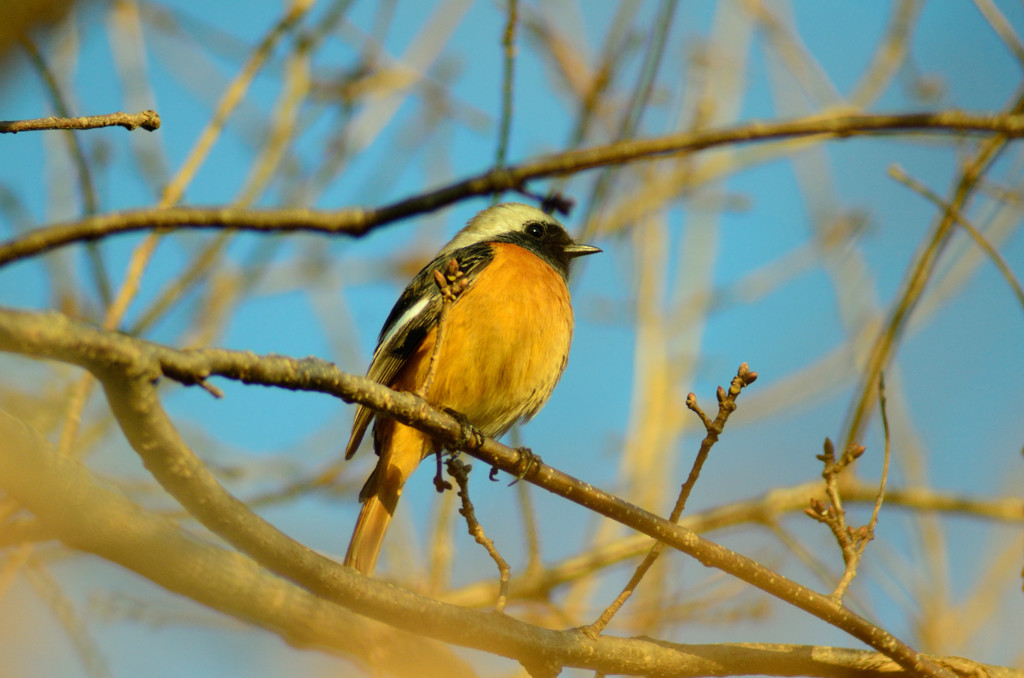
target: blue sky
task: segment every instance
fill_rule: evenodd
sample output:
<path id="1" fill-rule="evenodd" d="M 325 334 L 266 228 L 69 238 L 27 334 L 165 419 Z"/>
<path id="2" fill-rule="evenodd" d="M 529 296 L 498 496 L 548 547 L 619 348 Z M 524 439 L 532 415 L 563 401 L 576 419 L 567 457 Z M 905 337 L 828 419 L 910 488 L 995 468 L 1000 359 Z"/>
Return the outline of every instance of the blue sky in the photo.
<path id="1" fill-rule="evenodd" d="M 825 357 L 840 349 L 848 330 L 837 308 L 835 271 L 856 261 L 862 268 L 862 300 L 884 310 L 895 299 L 915 251 L 935 220 L 936 208 L 886 175 L 894 163 L 944 197 L 969 146 L 938 137 L 846 139 L 804 152 L 757 161 L 665 211 L 667 277 L 686 276 L 681 249 L 700 237 L 714 238 L 708 283 L 717 291 L 731 291 L 774 262 L 784 262 L 784 274 L 749 297 L 733 295 L 705 318 L 696 342 L 669 341 L 669 347 L 700 354 L 678 394 L 693 390 L 707 409 L 742 360 L 761 373 L 713 455 L 690 508 L 708 508 L 816 477 L 814 458 L 825 436 L 839 437 L 857 382 L 848 376 L 831 385 Z M 961 235 L 955 236 L 900 348 L 891 376 L 894 410 L 926 453 L 928 483 L 968 495 L 1009 494 L 1021 482 L 1024 312 L 991 262 L 983 260 L 955 278 L 976 248 Z M 366 117 L 364 125 L 384 124 L 367 149 L 322 187 L 308 181 L 302 197 L 287 182 L 275 181 L 257 203 L 273 207 L 295 199 L 318 208 L 382 205 L 481 172 L 492 164 L 497 144 L 503 11 L 493 3 L 448 2 L 442 17 L 430 3 L 399 3 L 382 49 L 389 59 L 405 56 L 427 22 L 451 34 L 428 72 L 434 79 L 450 78 L 451 101 L 470 123 L 449 123 L 425 146 L 410 131 L 425 118 L 421 99 L 404 98 L 390 119 Z M 488 201 L 480 198 L 416 220 L 390 225 L 360 240 L 300 236 L 280 246 L 266 278 L 226 318 L 213 346 L 331 359 L 348 371 L 363 373 L 381 324 L 405 281 L 381 272 L 380 257 L 392 253 L 426 258 Z M 578 324 L 569 366 L 549 405 L 522 432 L 523 440 L 554 466 L 613 491 L 623 486 L 619 444 L 629 431 L 636 364 L 637 240 L 630 234 L 598 234 L 592 241 L 606 252 L 581 262 L 572 283 Z M 102 211 L 152 205 L 156 199 L 132 157 L 132 147 L 160 149 L 170 173 L 179 167 L 210 115 L 211 106 L 254 42 L 277 20 L 278 4 L 179 1 L 166 4 L 188 37 L 161 30 L 150 5 L 145 26 L 151 102 L 164 122 L 157 133 L 98 130 L 79 135 L 94 162 Z M 261 633 L 245 634 L 204 611 L 93 561 L 55 564 L 54 573 L 87 618 L 94 620 L 124 595 L 166 602 L 172 618 L 200 619 L 198 630 L 187 624 L 137 625 L 116 613 L 93 629 L 115 675 L 275 675 L 284 670 L 336 670 L 336 659 L 291 649 Z M 220 465 L 252 467 L 239 493 L 272 486 L 279 474 L 319 468 L 343 449 L 353 409 L 328 398 L 220 383 L 227 396 L 216 403 L 200 389 L 167 388 L 167 406 L 203 456 Z M 971 3 L 927 3 L 913 33 L 909 61 L 869 110 L 891 112 L 954 108 L 993 113 L 1008 105 L 1020 84 L 1021 66 Z M 887 27 L 893 8 L 887 3 L 766 3 L 793 24 L 838 104 L 857 85 Z M 0 210 L 0 239 L 21 228 L 75 218 L 82 210 L 59 136 L 32 133 L 1 138 L 0 188 L 16 198 L 29 223 L 20 225 L 12 208 Z M 75 113 L 93 114 L 131 108 L 113 65 L 106 4 L 88 5 L 40 46 L 68 76 L 69 97 Z M 278 50 L 185 194 L 187 204 L 224 204 L 236 199 L 279 94 L 284 65 Z M 564 148 L 577 110 L 529 37 L 522 37 L 516 69 L 516 99 L 509 158 L 514 163 Z M 678 131 L 686 96 L 701 84 L 688 61 L 729 16 L 721 4 L 683 3 L 676 11 L 653 105 L 642 120 L 641 137 Z M 761 30 L 741 60 L 746 77 L 734 122 L 811 114 L 821 109 L 783 76 Z M 356 506 L 351 497 L 313 497 L 263 510 L 275 524 L 318 550 L 343 554 Z M 192 234 L 163 241 L 125 323 L 130 327 L 210 236 Z M 594 523 L 582 510 L 536 491 L 538 510 L 561 518 L 543 525 L 544 559 L 552 563 L 575 552 Z M 618 6 L 560 3 L 547 10 L 593 65 Z M 23 58 L 13 57 L 1 86 L 0 119 L 36 118 L 52 112 L 40 81 Z M 375 20 L 374 2 L 354 2 L 344 29 L 316 53 L 314 74 L 325 79 L 354 65 L 362 35 Z M 54 304 L 46 267 L 32 260 L 0 269 L 0 305 L 46 309 Z M 796 612 L 780 611 L 792 624 L 747 623 L 728 639 L 853 645 L 849 639 Z M 967 214 L 982 229 L 1006 229 L 997 246 L 1018 277 L 1024 274 L 1020 214 L 983 194 Z M 965 594 L 984 566 L 968 556 L 1006 533 L 979 529 L 979 521 L 953 521 L 947 539 L 959 545 L 950 564 L 954 589 Z M 299 166 L 315 166 L 342 114 L 332 104 L 304 106 L 293 158 Z M 505 516 L 516 490 L 475 480 L 483 524 L 514 554 L 522 542 L 518 524 Z M 815 206 L 854 219 L 862 230 L 830 260 L 798 254 L 813 243 Z M 404 530 L 424 530 L 438 503 L 426 472 L 418 475 L 403 496 Z M 25 610 L 24 632 L 60 634 L 49 611 L 24 586 L 8 593 L 8 610 Z M 204 297 L 194 293 L 146 337 L 181 346 Z M 115 431 L 89 463 L 119 478 L 144 474 Z M 45 658 L 13 652 L 15 667 L 42 675 L 74 675 L 76 658 L 66 642 Z M 913 614 L 893 604 L 875 583 L 860 592 L 884 625 L 903 635 L 913 632 Z M 892 537 L 873 569 L 914 554 L 911 528 L 893 511 L 880 528 Z M 1022 154 L 1011 145 L 991 173 L 992 187 L 1020 190 Z M 116 284 L 141 235 L 104 240 L 101 250 Z M 487 572 L 484 557 L 463 539 L 454 581 L 466 584 Z M 225 266 L 242 270 L 265 245 L 265 238 L 243 235 L 233 240 Z M 755 557 L 771 549 L 772 539 L 747 529 L 721 536 L 730 546 Z M 782 408 L 781 384 L 804 368 L 813 396 Z M 677 440 L 678 459 L 665 473 L 678 486 L 699 440 L 692 431 Z M 877 477 L 882 436 L 875 420 L 866 433 L 865 477 Z M 85 256 L 77 246 L 49 256 L 70 275 L 85 281 Z M 561 190 L 583 202 L 596 173 L 574 177 Z M 685 629 L 688 643 L 724 640 L 722 627 Z M 635 49 L 616 86 L 628 93 L 641 65 Z M 1012 29 L 1024 30 L 1024 8 L 1000 1 Z M 710 219 L 702 206 L 725 195 L 733 206 Z M 642 2 L 634 25 L 650 26 L 658 6 Z M 933 84 L 938 96 L 928 102 L 912 96 L 911 86 Z M 27 373 L 23 360 L 0 362 L 12 381 Z M 908 477 L 906 456 L 895 450 L 894 483 Z M 979 660 L 1010 662 L 1010 649 L 996 646 Z M 0 613 L 0 638 L 19 631 L 9 613 Z M 192 40 L 209 49 L 205 62 L 188 58 Z M 787 564 L 787 574 L 818 584 L 800 565 Z M 582 229 L 580 208 L 564 222 L 575 233 Z M 352 482 L 370 467 L 352 462 Z M 172 650 L 180 641 L 196 649 L 185 654 Z M 85 287 L 82 296 L 95 304 L 95 290 Z M 818 533 L 817 548 L 834 548 Z"/>

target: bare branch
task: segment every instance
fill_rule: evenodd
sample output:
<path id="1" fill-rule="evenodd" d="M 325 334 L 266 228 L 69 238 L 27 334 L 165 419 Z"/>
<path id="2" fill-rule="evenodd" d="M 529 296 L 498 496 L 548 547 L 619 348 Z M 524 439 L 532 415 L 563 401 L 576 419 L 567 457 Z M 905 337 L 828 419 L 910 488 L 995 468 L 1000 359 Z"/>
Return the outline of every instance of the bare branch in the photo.
<path id="1" fill-rule="evenodd" d="M 924 246 L 908 269 L 901 293 L 893 304 L 886 322 L 879 331 L 870 351 L 856 398 L 851 408 L 844 434 L 844 447 L 848 447 L 860 436 L 877 392 L 875 388 L 880 374 L 888 365 L 900 337 L 933 272 L 938 260 L 956 225 L 955 215 L 964 210 L 982 177 L 1006 146 L 1011 137 L 1000 135 L 985 141 L 960 172 L 948 208 L 935 224 Z M 1024 92 L 1018 92 L 1007 117 L 1018 119 L 1024 108 Z"/>
<path id="2" fill-rule="evenodd" d="M 711 449 L 717 441 L 730 415 L 736 408 L 736 399 L 743 388 L 753 383 L 757 377 L 757 373 L 750 370 L 746 362 L 742 363 L 727 393 L 722 387 L 718 388 L 719 411 L 714 421 L 710 420 L 698 405 L 695 395 L 691 392 L 687 397 L 685 405 L 700 418 L 705 428 L 706 433 L 687 479 L 682 486 L 674 507 L 669 517 L 670 522 L 677 523 L 683 511 Z M 658 541 L 651 548 L 626 585 L 614 601 L 604 610 L 597 620 L 582 629 L 590 635 L 599 635 L 605 629 L 612 618 L 633 593 L 642 579 L 662 553 L 665 547 L 664 542 Z"/>
<path id="3" fill-rule="evenodd" d="M 997 134 L 1002 140 L 1024 136 L 1024 115 L 977 116 L 955 111 L 897 115 L 852 115 L 818 116 L 784 122 L 754 122 L 730 128 L 691 132 L 645 140 L 633 140 L 549 156 L 505 169 L 496 169 L 427 193 L 377 208 L 354 208 L 332 211 L 304 209 L 275 209 L 257 210 L 224 208 L 168 207 L 117 212 L 47 227 L 0 244 L 0 266 L 71 244 L 128 232 L 188 229 L 230 228 L 261 233 L 306 232 L 360 236 L 384 224 L 436 210 L 470 197 L 508 190 L 522 190 L 529 181 L 578 173 L 590 169 L 742 143 L 778 141 L 797 138 L 840 138 L 910 132 L 933 134 Z"/>
<path id="4" fill-rule="evenodd" d="M 511 131 L 513 112 L 513 102 L 514 74 L 517 53 L 516 44 L 516 31 L 518 23 L 518 0 L 508 0 L 508 5 L 506 26 L 502 36 L 503 58 L 503 65 L 501 95 L 501 111 L 497 150 L 495 156 L 495 168 L 500 169 L 505 168 Z M 496 192 L 495 201 L 499 198 Z"/>
<path id="5" fill-rule="evenodd" d="M 195 539 L 170 520 L 149 514 L 96 479 L 79 461 L 56 454 L 42 437 L 0 411 L 0 431 L 6 444 L 0 447 L 0 485 L 56 531 L 60 539 L 72 547 L 104 557 L 153 580 L 163 587 L 278 633 L 294 646 L 330 649 L 364 657 L 368 647 L 382 643 L 403 649 L 373 659 L 389 662 L 380 668 L 396 675 L 432 675 L 424 672 L 436 667 L 438 675 L 467 675 L 463 664 L 443 650 L 406 634 L 387 636 L 375 627 L 367 637 L 366 621 L 263 571 L 244 556 Z M 334 572 L 321 575 L 333 598 L 352 608 L 385 610 L 396 626 L 466 646 L 479 646 L 490 633 L 496 637 L 482 649 L 521 649 L 528 646 L 558 653 L 566 664 L 611 673 L 639 673 L 686 676 L 721 675 L 803 675 L 863 678 L 898 678 L 906 673 L 878 653 L 840 648 L 753 644 L 685 645 L 635 638 L 602 637 L 593 641 L 577 631 L 551 631 L 524 624 L 506 616 L 444 605 L 331 563 Z M 986 674 L 994 678 L 1022 678 L 1024 672 L 952 658 L 932 657 L 934 661 L 965 677 Z M 67 490 L 60 503 L 53 502 L 51 491 L 56 484 Z"/>
<path id="6" fill-rule="evenodd" d="M 889 175 L 899 182 L 926 199 L 952 217 L 970 236 L 992 261 L 1010 286 L 1024 311 L 1024 290 L 1006 260 L 975 226 L 937 194 L 897 165 L 892 165 L 889 169 Z"/>
<path id="7" fill-rule="evenodd" d="M 103 383 L 110 405 L 130 443 L 162 486 L 207 527 L 274 572 L 349 608 L 401 628 L 409 629 L 409 616 L 391 607 L 383 609 L 369 604 L 364 578 L 285 536 L 226 491 L 181 438 L 159 403 L 154 381 L 162 375 L 194 384 L 215 374 L 252 383 L 329 393 L 360 404 L 421 430 L 447 446 L 457 445 L 472 456 L 541 487 L 689 554 L 706 566 L 716 567 L 843 630 L 889 656 L 906 669 L 927 676 L 949 676 L 948 672 L 887 632 L 834 601 L 716 543 L 533 459 L 524 469 L 522 452 L 488 439 L 482 445 L 466 444 L 465 430 L 457 418 L 433 409 L 413 394 L 394 392 L 366 379 L 342 372 L 329 363 L 311 358 L 300 360 L 223 350 L 178 351 L 87 326 L 57 313 L 32 313 L 9 311 L 0 313 L 0 349 L 77 364 L 93 372 Z M 520 633 L 509 635 L 491 627 L 486 635 L 479 626 L 456 633 L 446 625 L 444 607 L 432 601 L 428 604 L 436 617 L 428 634 L 439 639 L 475 637 L 474 646 L 526 661 L 541 647 L 533 641 L 524 647 Z M 363 591 L 352 601 L 344 596 L 344 591 Z"/>
<path id="8" fill-rule="evenodd" d="M 810 499 L 810 507 L 804 510 L 808 516 L 825 524 L 831 529 L 841 549 L 845 567 L 844 572 L 830 597 L 838 603 L 842 601 L 844 594 L 856 576 L 858 566 L 868 543 L 874 539 L 874 531 L 884 498 L 891 456 L 889 423 L 886 408 L 884 377 L 880 375 L 878 387 L 881 413 L 885 438 L 882 473 L 869 522 L 856 528 L 847 524 L 841 502 L 840 479 L 844 471 L 865 452 L 865 447 L 860 445 L 850 446 L 837 461 L 832 442 L 826 437 L 823 454 L 817 458 L 825 463 L 822 475 L 826 482 L 826 493 L 830 502 L 826 504 L 816 498 Z"/>
<path id="9" fill-rule="evenodd" d="M 448 472 L 456 481 L 459 487 L 458 495 L 461 501 L 459 512 L 466 520 L 468 532 L 476 542 L 485 548 L 488 554 L 495 563 L 499 571 L 499 587 L 497 599 L 494 608 L 495 612 L 504 612 L 508 599 L 509 582 L 511 570 L 507 562 L 498 551 L 493 542 L 485 533 L 476 516 L 475 509 L 469 497 L 469 474 L 471 466 L 461 461 L 457 453 L 448 459 L 447 466 Z"/>
<path id="10" fill-rule="evenodd" d="M 513 577 L 510 583 L 510 596 L 514 599 L 546 599 L 553 590 L 643 554 L 649 550 L 649 539 L 644 535 L 632 535 L 586 551 L 540 570 Z M 704 534 L 740 525 L 772 523 L 785 514 L 805 510 L 809 496 L 825 499 L 822 484 L 819 480 L 788 487 L 774 489 L 764 495 L 744 501 L 735 501 L 721 507 L 682 517 L 680 524 L 696 532 Z M 974 498 L 954 495 L 927 488 L 890 488 L 886 489 L 885 500 L 890 509 L 900 508 L 911 511 L 938 511 L 1018 524 L 1024 523 L 1024 499 L 1016 497 L 990 498 Z M 485 605 L 495 596 L 495 588 L 490 580 L 471 584 L 446 594 L 443 599 L 452 603 L 467 606 Z M 877 500 L 878 484 L 847 475 L 842 478 L 840 487 L 846 503 L 872 504 Z"/>
<path id="11" fill-rule="evenodd" d="M 154 110 L 146 110 L 138 113 L 130 114 L 119 111 L 115 113 L 80 117 L 58 117 L 52 116 L 34 119 L 0 121 L 0 133 L 16 133 L 28 131 L 66 130 L 85 130 L 106 127 L 119 126 L 131 131 L 140 128 L 149 131 L 154 131 L 159 129 L 161 123 L 159 115 Z"/>
<path id="12" fill-rule="evenodd" d="M 475 674 L 447 650 L 410 634 L 398 633 L 375 625 L 264 570 L 246 556 L 195 538 L 172 520 L 149 513 L 94 476 L 80 461 L 56 452 L 42 436 L 0 410 L 0 432 L 5 443 L 0 453 L 0 486 L 31 511 L 67 546 L 103 557 L 145 577 L 168 590 L 275 633 L 296 647 L 318 647 L 370 660 L 368 649 L 375 645 L 401 647 L 401 652 L 375 654 L 372 659 L 393 675 L 420 676 L 424 666 L 437 666 L 439 676 L 450 670 L 453 675 L 470 676 Z M 62 487 L 61 502 L 53 502 L 53 487 Z M 408 659 L 398 660 L 407 651 L 413 654 Z"/>

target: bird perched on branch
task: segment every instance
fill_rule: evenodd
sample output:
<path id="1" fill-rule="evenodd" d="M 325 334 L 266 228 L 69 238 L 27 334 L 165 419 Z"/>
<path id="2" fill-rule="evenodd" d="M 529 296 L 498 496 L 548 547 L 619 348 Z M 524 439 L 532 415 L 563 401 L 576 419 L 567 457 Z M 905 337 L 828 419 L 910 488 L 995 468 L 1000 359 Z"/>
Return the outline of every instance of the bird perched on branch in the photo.
<path id="1" fill-rule="evenodd" d="M 400 391 L 417 392 L 434 406 L 458 412 L 485 437 L 500 438 L 515 422 L 533 417 L 548 400 L 566 364 L 573 331 L 573 316 L 567 284 L 570 262 L 577 257 L 602 251 L 598 248 L 574 243 L 562 225 L 548 214 L 526 204 L 506 203 L 487 208 L 474 217 L 405 288 L 384 324 L 366 377 Z M 424 458 L 440 450 L 428 434 L 380 416 L 373 428 L 374 450 L 380 458 L 360 494 L 362 505 L 344 563 L 372 575 L 384 536 L 406 480 Z M 344 456 L 351 459 L 375 413 L 360 405 Z"/>

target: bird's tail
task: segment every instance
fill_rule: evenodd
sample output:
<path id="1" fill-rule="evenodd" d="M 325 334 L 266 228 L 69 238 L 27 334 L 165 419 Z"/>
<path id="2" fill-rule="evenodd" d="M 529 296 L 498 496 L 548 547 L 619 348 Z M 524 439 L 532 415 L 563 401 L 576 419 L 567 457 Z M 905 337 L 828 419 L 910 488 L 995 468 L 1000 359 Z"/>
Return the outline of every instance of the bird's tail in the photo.
<path id="1" fill-rule="evenodd" d="M 368 576 L 373 573 L 386 530 L 392 518 L 393 510 L 388 510 L 379 495 L 373 495 L 363 502 L 361 510 L 354 529 L 345 560 L 345 565 L 349 566 Z"/>
<path id="2" fill-rule="evenodd" d="M 381 450 L 380 459 L 360 493 L 361 508 L 346 555 L 345 564 L 368 576 L 373 573 L 385 533 L 391 521 L 405 482 L 419 464 L 426 448 L 427 438 L 421 432 L 392 421 L 380 423 L 384 429 L 376 442 Z"/>

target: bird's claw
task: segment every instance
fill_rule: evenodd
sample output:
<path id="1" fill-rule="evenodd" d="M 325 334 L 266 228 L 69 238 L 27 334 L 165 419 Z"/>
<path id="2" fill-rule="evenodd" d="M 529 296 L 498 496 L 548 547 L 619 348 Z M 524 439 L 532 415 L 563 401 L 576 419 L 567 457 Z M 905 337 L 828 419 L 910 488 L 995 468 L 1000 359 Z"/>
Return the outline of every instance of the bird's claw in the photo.
<path id="1" fill-rule="evenodd" d="M 476 426 L 462 413 L 456 410 L 444 406 L 443 411 L 450 415 L 458 421 L 460 425 L 460 432 L 459 436 L 450 449 L 455 452 L 465 449 L 476 449 L 482 446 L 486 438 Z"/>
<path id="2" fill-rule="evenodd" d="M 515 449 L 519 455 L 515 466 L 516 478 L 510 485 L 523 479 L 535 471 L 542 463 L 540 456 L 533 453 L 531 449 L 526 447 L 520 447 Z"/>

